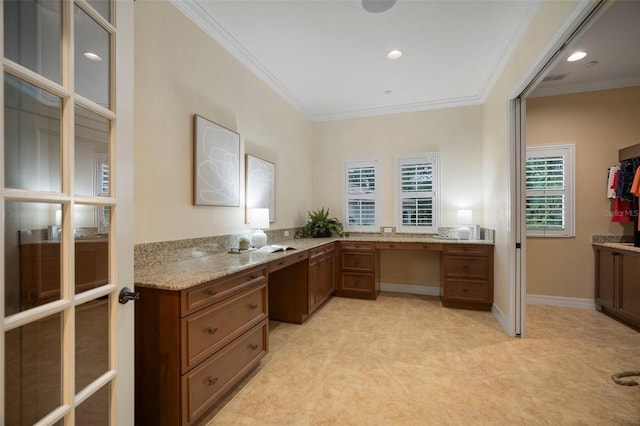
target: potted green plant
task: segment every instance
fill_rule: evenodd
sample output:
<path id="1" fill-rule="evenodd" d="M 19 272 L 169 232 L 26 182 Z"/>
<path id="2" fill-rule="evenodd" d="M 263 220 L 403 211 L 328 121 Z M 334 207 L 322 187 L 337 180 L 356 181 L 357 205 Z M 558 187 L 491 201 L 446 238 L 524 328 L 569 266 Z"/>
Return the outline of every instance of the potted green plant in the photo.
<path id="1" fill-rule="evenodd" d="M 343 224 L 336 218 L 329 217 L 329 209 L 324 210 L 324 207 L 318 210 L 308 212 L 308 220 L 304 227 L 296 232 L 296 238 L 306 238 L 311 237 L 316 238 L 321 237 L 340 236 L 344 236 Z"/>
<path id="2" fill-rule="evenodd" d="M 239 249 L 242 250 L 248 250 L 250 247 L 250 242 L 249 238 L 245 237 L 241 237 L 239 240 Z"/>

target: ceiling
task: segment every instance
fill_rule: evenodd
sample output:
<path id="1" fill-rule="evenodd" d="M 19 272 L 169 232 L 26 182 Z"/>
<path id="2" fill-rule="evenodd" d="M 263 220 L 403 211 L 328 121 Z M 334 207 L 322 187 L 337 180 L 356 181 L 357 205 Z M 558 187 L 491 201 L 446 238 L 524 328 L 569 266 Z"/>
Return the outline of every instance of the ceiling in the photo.
<path id="1" fill-rule="evenodd" d="M 463 0 L 399 0 L 386 12 L 372 13 L 365 10 L 361 0 L 230 0 L 172 0 L 173 4 L 294 107 L 312 121 L 323 121 L 482 103 L 537 10 L 541 0 L 513 1 Z M 564 84 L 582 85 L 595 75 L 606 79 L 602 70 L 613 60 L 612 49 L 603 45 L 602 37 L 612 34 L 635 37 L 635 57 L 615 79 L 628 79 L 628 75 L 640 76 L 637 49 L 639 44 L 637 28 L 624 30 L 616 23 L 619 18 L 630 24 L 640 16 L 637 6 L 640 2 L 632 2 L 635 15 L 623 12 L 590 40 L 585 38 L 585 46 L 594 51 L 586 60 L 599 60 L 597 67 L 564 69 L 560 64 L 551 73 L 567 74 L 561 81 L 541 83 L 538 88 L 552 91 Z M 392 49 L 402 49 L 403 56 L 393 62 L 385 56 Z"/>
<path id="2" fill-rule="evenodd" d="M 618 1 L 610 5 L 597 20 L 587 27 L 586 32 L 568 46 L 566 51 L 550 69 L 545 76 L 544 80 L 537 85 L 531 97 L 546 96 L 640 85 L 640 1 Z M 584 59 L 574 62 L 569 62 L 565 59 L 575 51 L 583 51 L 588 54 Z"/>

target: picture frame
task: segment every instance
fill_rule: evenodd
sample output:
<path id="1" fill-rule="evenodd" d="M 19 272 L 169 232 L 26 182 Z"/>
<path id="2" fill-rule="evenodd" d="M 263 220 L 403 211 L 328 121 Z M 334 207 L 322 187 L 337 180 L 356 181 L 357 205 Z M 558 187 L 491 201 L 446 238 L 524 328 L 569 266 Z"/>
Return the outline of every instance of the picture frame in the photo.
<path id="1" fill-rule="evenodd" d="M 248 221 L 250 209 L 257 208 L 269 208 L 269 222 L 275 222 L 276 207 L 275 202 L 275 163 L 273 163 L 250 154 L 246 154 L 246 165 L 245 169 L 246 175 L 246 216 Z"/>
<path id="2" fill-rule="evenodd" d="M 215 123 L 195 113 L 193 119 L 194 132 L 193 197 L 193 205 L 222 206 L 240 207 L 240 134 Z"/>

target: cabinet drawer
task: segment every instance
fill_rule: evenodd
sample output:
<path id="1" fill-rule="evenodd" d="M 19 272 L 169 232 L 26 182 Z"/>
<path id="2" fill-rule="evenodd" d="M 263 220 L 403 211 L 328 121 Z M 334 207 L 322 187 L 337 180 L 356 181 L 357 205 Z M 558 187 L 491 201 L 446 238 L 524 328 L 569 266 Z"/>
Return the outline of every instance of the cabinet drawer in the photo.
<path id="1" fill-rule="evenodd" d="M 375 261 L 373 253 L 362 253 L 342 252 L 342 269 L 347 270 L 369 272 L 373 272 L 375 268 Z"/>
<path id="2" fill-rule="evenodd" d="M 444 250 L 445 254 L 451 254 L 474 255 L 485 256 L 489 255 L 492 251 L 493 247 L 484 245 L 473 245 L 451 244 L 446 244 Z"/>
<path id="3" fill-rule="evenodd" d="M 309 259 L 313 259 L 324 255 L 333 253 L 335 248 L 334 244 L 333 243 L 331 244 L 323 245 L 323 246 L 312 249 L 309 250 Z"/>
<path id="4" fill-rule="evenodd" d="M 267 285 L 261 285 L 227 299 L 220 303 L 182 319 L 182 343 L 181 347 L 182 355 L 181 365 L 183 372 L 186 371 L 259 322 L 267 318 Z"/>
<path id="5" fill-rule="evenodd" d="M 492 297 L 488 283 L 482 281 L 460 280 L 446 280 L 444 288 L 444 297 L 446 300 L 470 302 L 492 302 Z"/>
<path id="6" fill-rule="evenodd" d="M 375 244 L 375 248 L 381 250 L 413 250 L 436 251 L 443 251 L 443 244 L 439 243 L 429 243 L 407 242 L 379 242 Z"/>
<path id="7" fill-rule="evenodd" d="M 181 300 L 181 317 L 222 300 L 243 289 L 256 284 L 262 281 L 266 283 L 267 271 L 266 267 L 259 267 L 247 271 L 234 274 L 233 276 L 212 281 L 184 291 Z"/>
<path id="8" fill-rule="evenodd" d="M 444 260 L 444 273 L 445 277 L 456 277 L 480 279 L 487 279 L 490 269 L 487 257 L 457 256 L 446 256 Z"/>
<path id="9" fill-rule="evenodd" d="M 371 242 L 346 242 L 342 241 L 340 244 L 340 248 L 343 250 L 366 251 L 375 251 L 375 243 Z"/>
<path id="10" fill-rule="evenodd" d="M 183 424 L 190 424 L 197 420 L 236 383 L 249 371 L 258 364 L 260 359 L 267 353 L 268 322 L 264 321 L 240 337 L 187 374 L 182 377 Z"/>
<path id="11" fill-rule="evenodd" d="M 308 251 L 303 251 L 297 252 L 288 256 L 277 259 L 269 262 L 269 272 L 273 272 L 278 270 L 289 266 L 298 262 L 306 260 L 308 257 Z"/>
<path id="12" fill-rule="evenodd" d="M 353 292 L 364 292 L 369 293 L 375 291 L 375 279 L 373 275 L 369 274 L 363 274 L 343 273 L 340 291 L 341 290 Z"/>

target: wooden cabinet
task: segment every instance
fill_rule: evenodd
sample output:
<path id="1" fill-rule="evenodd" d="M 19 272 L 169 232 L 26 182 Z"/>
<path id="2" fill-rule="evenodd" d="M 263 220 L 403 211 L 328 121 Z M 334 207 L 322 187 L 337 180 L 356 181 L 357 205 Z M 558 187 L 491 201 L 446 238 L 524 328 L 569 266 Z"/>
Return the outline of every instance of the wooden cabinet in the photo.
<path id="1" fill-rule="evenodd" d="M 471 309 L 490 310 L 493 302 L 493 246 L 483 245 L 457 244 L 445 244 L 442 258 L 441 279 L 442 287 L 441 292 L 443 306 L 448 307 Z"/>
<path id="2" fill-rule="evenodd" d="M 334 294 L 334 277 L 335 273 L 334 264 L 335 243 L 331 243 L 309 250 L 308 279 L 309 285 L 308 304 L 309 315 Z"/>
<path id="3" fill-rule="evenodd" d="M 267 266 L 260 266 L 184 290 L 164 290 L 146 287 L 135 287 L 142 295 L 136 303 L 135 317 L 136 329 L 136 358 L 135 362 L 136 388 L 136 424 L 173 425 L 189 425 L 198 421 L 239 381 L 258 364 L 268 349 L 268 317 Z"/>
<path id="4" fill-rule="evenodd" d="M 336 295 L 340 296 L 370 299 L 376 299 L 380 291 L 379 270 L 379 253 L 375 248 L 375 244 L 368 242 L 347 242 L 343 241 L 338 243 L 338 282 Z"/>
<path id="5" fill-rule="evenodd" d="M 599 246 L 595 248 L 596 263 L 595 270 L 595 295 L 596 305 L 599 310 L 615 317 L 635 327 L 640 329 L 640 280 L 640 253 Z"/>

